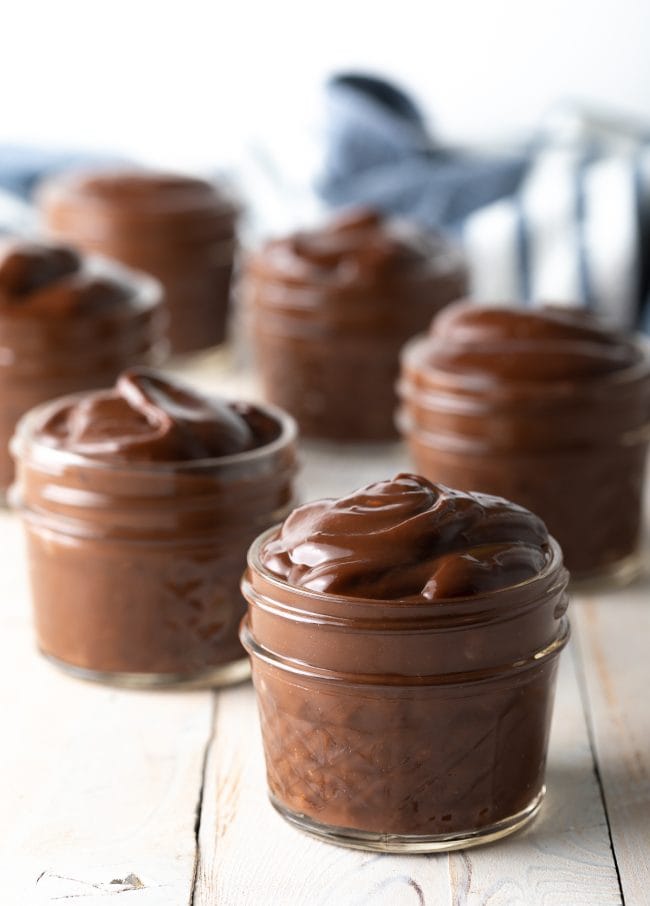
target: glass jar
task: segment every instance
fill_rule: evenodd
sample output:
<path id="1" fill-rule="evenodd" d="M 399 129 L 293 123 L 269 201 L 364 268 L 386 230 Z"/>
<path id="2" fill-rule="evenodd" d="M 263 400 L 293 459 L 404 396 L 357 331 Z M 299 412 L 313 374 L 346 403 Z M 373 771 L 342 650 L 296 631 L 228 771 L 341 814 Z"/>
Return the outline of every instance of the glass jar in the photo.
<path id="1" fill-rule="evenodd" d="M 399 391 L 402 405 L 398 419 L 418 471 L 429 479 L 453 487 L 475 490 L 511 499 L 540 515 L 561 545 L 572 579 L 615 578 L 626 582 L 638 572 L 643 510 L 643 494 L 650 429 L 650 353 L 639 363 L 604 376 L 578 380 L 496 383 L 475 380 L 471 373 L 441 372 L 427 364 L 428 337 L 417 337 L 404 347 Z"/>
<path id="2" fill-rule="evenodd" d="M 404 342 L 427 325 L 436 312 L 465 293 L 467 276 L 463 261 L 456 249 L 441 237 L 428 235 L 414 226 L 385 220 L 375 212 L 363 211 L 346 214 L 322 228 L 270 241 L 247 260 L 240 295 L 266 398 L 295 416 L 303 436 L 338 441 L 381 441 L 395 438 L 395 385 L 399 368 L 399 352 Z"/>
<path id="3" fill-rule="evenodd" d="M 223 685 L 246 678 L 249 664 L 238 639 L 238 626 L 246 606 L 238 586 L 252 538 L 265 528 L 283 518 L 293 505 L 296 428 L 292 418 L 270 407 L 260 407 L 258 415 L 276 429 L 269 444 L 236 455 L 178 463 L 105 463 L 36 441 L 38 426 L 65 401 L 59 400 L 31 411 L 18 425 L 11 449 L 17 464 L 17 479 L 11 491 L 11 503 L 21 514 L 26 531 L 37 644 L 44 656 L 75 676 L 124 686 Z"/>
<path id="4" fill-rule="evenodd" d="M 355 848 L 394 852 L 432 852 L 466 847 L 499 839 L 526 824 L 538 812 L 544 793 L 544 776 L 558 655 L 568 639 L 566 582 L 568 577 L 557 542 L 551 541 L 552 557 L 536 577 L 511 587 L 472 597 L 422 602 L 362 599 L 328 594 L 292 586 L 267 571 L 260 559 L 260 550 L 277 529 L 272 529 L 252 544 L 242 588 L 250 608 L 242 624 L 241 638 L 250 655 L 260 715 L 271 802 L 285 818 L 302 829 L 327 840 Z"/>
<path id="5" fill-rule="evenodd" d="M 225 340 L 233 266 L 236 249 L 236 224 L 238 212 L 233 203 L 211 183 L 193 177 L 142 170 L 119 170 L 88 173 L 72 173 L 57 177 L 45 185 L 40 194 L 39 202 L 48 232 L 83 249 L 97 252 L 153 275 L 161 282 L 170 319 L 169 338 L 173 353 L 190 353 L 211 347 Z"/>
<path id="6" fill-rule="evenodd" d="M 160 286 L 155 280 L 99 258 L 88 257 L 77 279 L 79 286 L 96 279 L 112 281 L 131 294 L 128 304 L 81 308 L 66 314 L 41 308 L 33 310 L 27 305 L 0 307 L 0 489 L 5 492 L 13 480 L 14 465 L 9 452 L 9 443 L 19 418 L 35 406 L 48 400 L 78 391 L 97 389 L 111 385 L 120 372 L 133 365 L 156 365 L 166 357 L 168 346 L 166 338 L 167 318 L 162 306 Z"/>

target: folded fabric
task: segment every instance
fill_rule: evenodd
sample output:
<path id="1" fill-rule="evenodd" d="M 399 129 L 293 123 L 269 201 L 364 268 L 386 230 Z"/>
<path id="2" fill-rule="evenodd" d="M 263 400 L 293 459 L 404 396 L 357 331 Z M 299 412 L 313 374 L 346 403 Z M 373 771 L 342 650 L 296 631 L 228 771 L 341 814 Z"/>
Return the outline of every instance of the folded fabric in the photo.
<path id="1" fill-rule="evenodd" d="M 468 151 L 441 146 L 431 135 L 418 108 L 403 91 L 379 78 L 343 73 L 328 83 L 324 162 L 315 189 L 330 207 L 366 204 L 387 212 L 410 217 L 426 226 L 451 232 L 463 242 L 469 262 L 473 296 L 480 301 L 499 301 L 534 305 L 549 301 L 587 306 L 609 321 L 623 327 L 650 326 L 648 306 L 650 243 L 650 136 L 644 127 L 574 109 L 562 109 L 549 118 L 527 146 L 512 154 Z"/>
<path id="2" fill-rule="evenodd" d="M 329 205 L 370 204 L 393 213 L 411 217 L 430 228 L 455 229 L 473 211 L 516 191 L 525 173 L 528 161 L 525 153 L 510 156 L 482 155 L 446 148 L 436 144 L 428 132 L 422 115 L 412 101 L 397 87 L 373 77 L 358 75 L 340 75 L 328 83 L 325 129 L 324 167 L 316 188 Z"/>

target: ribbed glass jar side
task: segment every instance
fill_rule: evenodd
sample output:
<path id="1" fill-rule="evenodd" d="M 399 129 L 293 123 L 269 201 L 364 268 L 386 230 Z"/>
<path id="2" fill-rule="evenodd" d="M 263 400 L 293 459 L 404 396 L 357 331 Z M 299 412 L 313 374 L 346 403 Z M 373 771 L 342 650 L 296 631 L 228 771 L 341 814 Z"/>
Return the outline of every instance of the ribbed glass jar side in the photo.
<path id="1" fill-rule="evenodd" d="M 563 548 L 565 561 L 575 579 L 622 572 L 628 577 L 637 558 L 642 526 L 643 495 L 650 430 L 650 356 L 638 365 L 596 380 L 490 384 L 468 376 L 441 374 L 426 363 L 427 338 L 419 338 L 408 344 L 403 353 L 399 392 L 401 404 L 397 420 L 419 472 L 430 479 L 449 486 L 498 495 L 524 505 L 542 517 Z"/>
<path id="2" fill-rule="evenodd" d="M 169 315 L 169 338 L 173 352 L 179 354 L 199 351 L 223 342 L 226 332 L 233 270 L 237 247 L 237 226 L 239 210 L 233 202 L 214 192 L 208 183 L 198 186 L 191 180 L 187 196 L 162 183 L 157 189 L 153 185 L 142 195 L 117 192 L 99 199 L 84 193 L 82 184 L 64 176 L 47 184 L 41 192 L 39 199 L 46 226 L 51 235 L 151 274 L 163 284 L 165 302 Z M 149 177 L 143 170 L 144 186 Z M 127 182 L 134 174 L 129 172 L 126 177 Z"/>
<path id="3" fill-rule="evenodd" d="M 395 280 L 384 286 L 351 285 L 344 288 L 317 283 L 297 285 L 256 271 L 250 266 L 245 272 L 240 292 L 246 331 L 250 337 L 267 399 L 294 414 L 305 436 L 338 440 L 387 440 L 395 437 L 394 410 L 396 404 L 395 385 L 399 368 L 399 351 L 408 338 L 422 329 L 440 309 L 460 296 L 465 288 L 464 272 L 437 276 L 429 274 L 418 279 Z"/>
<path id="4" fill-rule="evenodd" d="M 51 449 L 32 440 L 31 428 L 39 419 L 38 409 L 19 424 L 12 447 L 17 463 L 17 480 L 11 491 L 12 504 L 21 514 L 26 530 L 37 641 L 42 652 L 73 671 L 94 678 L 126 685 L 155 685 L 202 682 L 215 684 L 241 678 L 247 667 L 237 634 L 245 604 L 238 588 L 248 546 L 256 533 L 284 518 L 295 503 L 293 485 L 296 468 L 294 422 L 283 414 L 268 409 L 267 416 L 277 419 L 278 435 L 270 444 L 235 456 L 186 463 L 109 465 Z"/>

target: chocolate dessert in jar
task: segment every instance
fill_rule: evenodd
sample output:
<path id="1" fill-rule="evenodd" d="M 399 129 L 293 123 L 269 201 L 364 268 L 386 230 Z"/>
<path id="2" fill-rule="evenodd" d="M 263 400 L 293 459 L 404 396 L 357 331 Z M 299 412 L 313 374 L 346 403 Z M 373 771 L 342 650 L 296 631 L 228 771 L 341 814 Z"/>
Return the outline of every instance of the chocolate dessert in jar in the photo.
<path id="1" fill-rule="evenodd" d="M 38 407 L 20 421 L 12 445 L 18 476 L 10 495 L 25 524 L 37 642 L 42 653 L 63 669 L 84 678 L 128 686 L 159 686 L 183 684 L 224 685 L 248 676 L 248 661 L 238 639 L 238 626 L 246 606 L 238 587 L 249 545 L 258 532 L 282 519 L 293 503 L 292 486 L 295 469 L 295 422 L 279 410 L 203 396 L 146 368 L 123 372 L 112 390 L 69 396 Z"/>
<path id="2" fill-rule="evenodd" d="M 340 441 L 385 441 L 396 436 L 394 413 L 396 402 L 394 386 L 399 371 L 399 349 L 406 340 L 426 327 L 434 314 L 466 291 L 466 270 L 457 250 L 441 237 L 425 233 L 412 224 L 382 218 L 380 214 L 364 209 L 339 216 L 322 229 L 301 232 L 269 242 L 247 261 L 242 288 L 242 299 L 266 398 L 293 414 L 305 436 Z"/>
<path id="3" fill-rule="evenodd" d="M 3 495 L 13 479 L 14 469 L 8 446 L 18 419 L 32 407 L 51 398 L 73 392 L 110 385 L 124 368 L 136 364 L 156 364 L 166 353 L 166 318 L 162 309 L 160 288 L 154 279 L 95 257 L 83 257 L 70 247 L 5 237 L 0 242 L 0 490 Z"/>
<path id="4" fill-rule="evenodd" d="M 413 475 L 400 475 L 337 500 L 324 500 L 302 506 L 252 545 L 242 587 L 250 608 L 242 626 L 242 640 L 251 657 L 261 723 L 271 802 L 290 823 L 332 842 L 365 850 L 424 852 L 462 848 L 501 838 L 529 822 L 543 802 L 546 757 L 558 655 L 568 639 L 566 580 L 560 549 L 537 516 L 502 499 L 450 490 Z"/>
<path id="5" fill-rule="evenodd" d="M 508 497 L 539 514 L 562 546 L 564 560 L 573 578 L 614 577 L 622 581 L 631 578 L 638 569 L 645 471 L 650 430 L 650 353 L 646 340 L 610 330 L 584 311 L 550 306 L 531 310 L 461 303 L 450 308 L 433 321 L 429 336 L 415 339 L 404 349 L 400 387 L 402 406 L 400 421 L 418 471 L 434 481 Z"/>
<path id="6" fill-rule="evenodd" d="M 48 230 L 56 236 L 154 275 L 162 284 L 170 319 L 169 337 L 173 353 L 191 353 L 217 345 L 225 340 L 236 239 L 237 208 L 224 192 L 210 182 L 189 176 L 156 171 L 119 169 L 110 171 L 68 173 L 55 178 L 44 186 L 40 194 L 40 207 Z"/>

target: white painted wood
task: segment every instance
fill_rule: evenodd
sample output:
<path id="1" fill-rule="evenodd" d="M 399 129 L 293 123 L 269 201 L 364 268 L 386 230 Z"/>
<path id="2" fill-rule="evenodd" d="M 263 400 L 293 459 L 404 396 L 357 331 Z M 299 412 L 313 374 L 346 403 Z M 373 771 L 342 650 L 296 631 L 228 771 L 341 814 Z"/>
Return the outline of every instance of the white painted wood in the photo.
<path id="1" fill-rule="evenodd" d="M 593 738 L 626 906 L 646 906 L 650 901 L 650 578 L 646 577 L 632 588 L 584 600 L 574 608 L 574 626 L 583 666 L 586 695 Z"/>
<path id="2" fill-rule="evenodd" d="M 0 903 L 4 906 L 25 906 L 75 897 L 88 906 L 105 902 L 106 895 L 123 892 L 128 902 L 144 906 L 181 906 L 190 902 L 196 855 L 194 824 L 201 786 L 204 754 L 211 731 L 213 696 L 208 692 L 163 694 L 120 691 L 69 679 L 44 662 L 35 654 L 29 627 L 24 565 L 18 524 L 7 514 L 0 515 L 0 587 L 3 610 L 0 620 L 0 710 L 2 722 L 0 756 Z"/>

